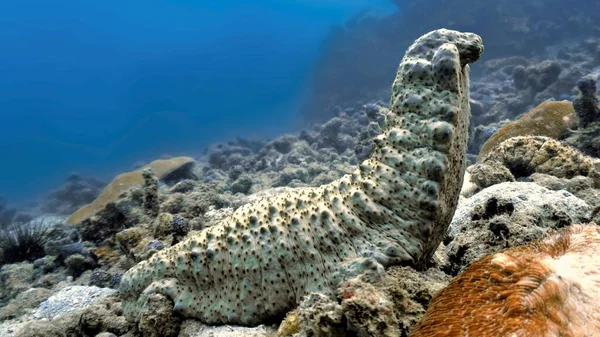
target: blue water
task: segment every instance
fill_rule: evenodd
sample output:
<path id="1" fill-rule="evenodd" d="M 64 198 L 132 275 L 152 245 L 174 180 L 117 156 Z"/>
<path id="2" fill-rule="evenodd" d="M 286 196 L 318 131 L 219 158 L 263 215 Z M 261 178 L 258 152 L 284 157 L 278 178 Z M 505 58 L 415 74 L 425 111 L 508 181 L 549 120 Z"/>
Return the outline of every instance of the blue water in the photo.
<path id="1" fill-rule="evenodd" d="M 110 178 L 141 160 L 149 160 L 164 155 L 198 155 L 210 143 L 236 137 L 273 137 L 297 127 L 296 103 L 306 88 L 306 77 L 319 51 L 319 45 L 333 25 L 341 24 L 358 11 L 368 8 L 383 12 L 396 10 L 390 0 L 321 0 L 155 1 L 20 0 L 0 2 L 0 159 L 0 195 L 13 202 L 26 200 L 59 186 L 68 173 L 73 172 Z"/>

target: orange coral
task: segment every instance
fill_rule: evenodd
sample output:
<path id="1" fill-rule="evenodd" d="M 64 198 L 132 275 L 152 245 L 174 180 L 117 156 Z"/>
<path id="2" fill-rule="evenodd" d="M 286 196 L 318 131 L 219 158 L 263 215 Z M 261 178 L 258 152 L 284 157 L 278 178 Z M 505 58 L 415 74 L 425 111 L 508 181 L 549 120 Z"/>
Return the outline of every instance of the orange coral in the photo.
<path id="1" fill-rule="evenodd" d="M 573 104 L 569 101 L 564 100 L 562 101 L 548 101 L 542 103 L 520 118 L 502 127 L 487 140 L 483 145 L 476 160 L 480 161 L 492 150 L 505 140 L 517 136 L 525 136 L 529 135 L 536 136 L 544 136 L 557 139 L 567 132 L 568 128 L 574 128 L 577 124 L 577 118 L 574 111 Z"/>
<path id="2" fill-rule="evenodd" d="M 574 225 L 551 235 L 546 239 L 526 246 L 511 248 L 503 252 L 487 256 L 473 264 L 433 298 L 426 314 L 412 331 L 410 337 L 480 336 L 546 337 L 551 336 L 571 337 L 582 336 L 600 336 L 600 259 L 597 255 L 600 250 L 600 227 L 592 223 L 588 225 Z"/>
<path id="3" fill-rule="evenodd" d="M 117 199 L 119 195 L 134 186 L 143 184 L 144 180 L 141 173 L 143 169 L 151 168 L 158 179 L 163 179 L 175 171 L 187 166 L 191 165 L 195 162 L 193 158 L 187 157 L 176 157 L 171 159 L 157 160 L 138 170 L 125 173 L 118 175 L 101 193 L 92 203 L 82 207 L 74 213 L 67 219 L 67 223 L 74 225 L 80 223 L 84 220 L 91 217 L 97 212 L 105 207 L 108 203 Z"/>

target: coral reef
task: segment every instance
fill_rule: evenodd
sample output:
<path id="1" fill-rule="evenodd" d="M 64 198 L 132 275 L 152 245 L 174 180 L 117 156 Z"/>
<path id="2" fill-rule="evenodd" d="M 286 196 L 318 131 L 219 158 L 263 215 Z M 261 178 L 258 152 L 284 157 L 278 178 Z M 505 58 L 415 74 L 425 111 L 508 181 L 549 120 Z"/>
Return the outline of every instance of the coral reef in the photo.
<path id="1" fill-rule="evenodd" d="M 410 337 L 465 336 L 515 336 L 519 337 L 568 336 L 595 336 L 600 330 L 600 309 L 597 304 L 600 300 L 600 261 L 596 255 L 600 245 L 600 228 L 594 222 L 588 225 L 573 225 L 551 235 L 543 240 L 489 255 L 474 263 L 433 298 L 426 314 L 411 333 Z"/>
<path id="2" fill-rule="evenodd" d="M 555 140 L 543 137 L 516 137 L 503 142 L 501 146 L 489 153 L 487 158 L 481 162 L 467 168 L 466 184 L 462 194 L 468 197 L 484 188 L 504 182 L 521 181 L 532 181 L 551 190 L 565 190 L 584 200 L 593 208 L 600 206 L 600 194 L 597 190 L 599 185 L 598 176 L 599 162 L 597 158 L 584 155 L 575 149 Z"/>
<path id="3" fill-rule="evenodd" d="M 293 135 L 284 135 L 267 142 L 254 142 L 238 139 L 210 147 L 206 155 L 198 159 L 198 171 L 203 180 L 196 185 L 213 184 L 223 197 L 229 192 L 233 194 L 241 193 L 249 195 L 273 187 L 287 186 L 291 187 L 320 186 L 331 182 L 352 171 L 356 165 L 369 157 L 375 146 L 373 138 L 382 133 L 382 128 L 388 109 L 381 107 L 381 101 L 346 108 L 324 125 L 314 125 Z"/>
<path id="4" fill-rule="evenodd" d="M 4 305 L 14 298 L 20 293 L 32 287 L 29 283 L 33 272 L 33 265 L 29 263 L 19 263 L 15 264 L 9 264 L 5 265 L 0 268 L 0 305 Z"/>
<path id="5" fill-rule="evenodd" d="M 519 65 L 513 69 L 513 82 L 516 89 L 521 90 L 528 90 L 532 93 L 537 93 L 542 91 L 547 88 L 557 80 L 562 70 L 560 64 L 556 61 L 550 60 L 546 60 L 537 64 L 526 67 Z"/>
<path id="6" fill-rule="evenodd" d="M 31 219 L 23 219 L 24 214 L 21 214 L 17 209 L 12 207 L 8 207 L 8 203 L 4 198 L 0 197 L 0 229 L 4 228 L 11 225 L 15 223 L 23 223 L 28 221 Z"/>
<path id="7" fill-rule="evenodd" d="M 332 336 L 345 336 L 349 330 L 356 335 L 369 336 L 399 336 L 397 319 L 393 311 L 391 303 L 383 293 L 370 284 L 362 284 L 355 288 L 347 288 L 341 304 L 337 301 L 320 293 L 309 294 L 300 304 L 298 308 L 288 314 L 278 329 L 277 337 L 296 336 L 317 336 L 321 337 Z"/>
<path id="8" fill-rule="evenodd" d="M 488 271 L 494 277 L 497 264 L 478 265 L 477 260 L 502 251 L 523 251 L 540 244 L 532 242 L 556 230 L 571 231 L 574 223 L 600 222 L 600 184 L 597 158 L 600 154 L 600 127 L 596 79 L 600 73 L 600 39 L 585 37 L 596 12 L 556 0 L 536 3 L 501 0 L 493 5 L 458 0 L 443 12 L 434 1 L 397 1 L 402 11 L 378 17 L 363 13 L 333 31 L 314 70 L 315 91 L 304 112 L 308 122 L 320 121 L 297 132 L 266 140 L 235 139 L 210 146 L 193 161 L 186 157 L 170 175 L 170 160 L 136 164 L 136 171 L 119 176 L 108 187 L 95 179 L 74 175 L 45 199 L 14 209 L 0 198 L 0 227 L 35 222 L 42 211 L 52 223 L 38 258 L 0 267 L 0 321 L 1 336 L 196 336 L 407 336 L 426 312 L 431 299 L 457 274 Z M 440 40 L 423 37 L 409 49 L 396 74 L 390 108 L 386 108 L 393 68 L 409 37 L 429 27 L 467 27 L 494 41 L 486 46 L 487 61 L 470 73 L 470 97 L 466 93 L 466 66 L 480 51 L 478 42 L 473 50 L 445 30 Z M 458 326 L 480 327 L 461 315 L 463 308 L 498 308 L 483 290 L 473 295 L 456 284 L 490 285 L 476 277 L 456 280 L 448 291 L 454 299 L 435 299 L 445 307 L 432 308 L 423 321 L 432 323 L 444 308 L 453 313 Z M 551 306 L 576 293 L 563 287 L 553 275 L 531 292 L 538 298 L 553 298 L 547 316 L 573 318 Z M 559 260 L 550 267 L 571 268 L 566 258 L 534 253 L 535 261 L 522 260 L 535 270 L 543 270 L 553 258 Z M 518 307 L 510 317 L 517 325 L 522 317 L 544 328 L 539 309 L 532 305 L 525 314 Z M 472 114 L 466 160 L 462 155 L 469 119 L 465 114 L 466 98 Z M 209 326 L 204 324 L 264 324 L 258 327 Z M 475 163 L 467 169 L 458 203 L 462 166 Z M 518 285 L 519 271 L 510 275 L 511 267 L 502 271 Z M 60 214 L 82 216 L 66 225 Z M 579 274 L 575 267 L 560 277 Z M 461 78 L 447 86 L 445 78 Z M 456 66 L 456 46 L 462 61 Z M 563 256 L 582 257 L 580 251 Z M 575 316 L 573 329 L 582 324 Z"/>
<path id="9" fill-rule="evenodd" d="M 431 32 L 418 39 L 408 50 L 400 65 L 392 90 L 391 112 L 387 115 L 383 133 L 377 139 L 373 154 L 352 173 L 321 187 L 296 189 L 288 193 L 242 206 L 221 223 L 188 238 L 174 247 L 160 251 L 127 272 L 122 279 L 120 290 L 125 317 L 133 321 L 139 321 L 139 315 L 151 294 L 163 294 L 174 302 L 174 310 L 184 316 L 197 318 L 206 323 L 231 323 L 254 324 L 283 314 L 298 304 L 305 294 L 334 287 L 337 280 L 330 278 L 341 266 L 341 261 L 361 256 L 371 256 L 383 264 L 410 263 L 419 267 L 428 262 L 442 239 L 456 206 L 465 166 L 465 154 L 469 120 L 468 64 L 476 61 L 484 50 L 478 35 L 441 29 Z"/>
<path id="10" fill-rule="evenodd" d="M 45 201 L 41 206 L 41 211 L 53 214 L 66 215 L 70 215 L 82 207 L 94 201 L 98 196 L 106 185 L 106 182 L 92 177 L 84 177 L 78 174 L 70 174 L 66 179 L 63 186 L 51 192 L 47 197 Z"/>
<path id="11" fill-rule="evenodd" d="M 78 318 L 74 323 L 72 329 L 78 330 L 79 335 L 100 337 L 103 332 L 109 336 L 128 336 L 127 333 L 133 330 L 133 326 L 122 317 L 122 311 L 120 303 L 116 296 L 107 296 L 89 303 L 83 309 L 70 314 L 70 316 Z"/>
<path id="12" fill-rule="evenodd" d="M 572 178 L 576 176 L 582 176 L 592 178 L 596 187 L 600 186 L 600 160 L 584 155 L 576 149 L 563 144 L 559 141 L 547 137 L 537 136 L 512 137 L 503 142 L 481 160 L 480 164 L 494 167 L 503 166 L 510 171 L 513 180 L 518 178 L 527 177 L 534 173 L 542 173 L 561 178 Z M 484 177 L 481 177 L 480 181 L 485 181 Z"/>
<path id="13" fill-rule="evenodd" d="M 342 283 L 336 292 L 335 298 L 321 293 L 312 293 L 306 296 L 297 308 L 287 314 L 278 329 L 278 337 L 291 336 L 297 337 L 314 336 L 406 336 L 426 310 L 427 304 L 435 294 L 449 283 L 450 277 L 436 268 L 431 268 L 425 271 L 417 271 L 411 267 L 392 266 L 384 272 L 381 266 L 372 266 L 369 270 Z M 369 266 L 368 260 L 361 263 Z"/>
<path id="14" fill-rule="evenodd" d="M 491 69 L 480 67 L 473 75 L 473 97 L 483 102 L 486 112 L 490 112 L 490 107 L 498 104 L 498 116 L 482 121 L 482 116 L 474 114 L 474 126 L 515 117 L 547 99 L 562 100 L 561 94 L 569 94 L 571 88 L 579 78 L 600 64 L 597 35 L 594 22 L 598 21 L 599 5 L 592 1 L 581 2 L 576 4 L 553 0 L 532 2 L 507 0 L 497 1 L 493 5 L 466 0 L 455 0 L 441 11 L 437 1 L 411 1 L 397 0 L 399 11 L 382 16 L 367 12 L 360 13 L 344 24 L 333 28 L 315 65 L 312 78 L 312 90 L 306 99 L 303 114 L 308 121 L 324 121 L 339 114 L 340 106 L 351 104 L 364 104 L 368 101 L 380 100 L 388 95 L 387 84 L 390 80 L 390 73 L 396 65 L 396 55 L 402 52 L 402 46 L 410 42 L 411 36 L 440 27 L 459 30 L 476 31 L 487 40 L 486 51 L 488 62 L 505 58 L 513 58 L 513 64 Z M 513 84 L 512 68 L 522 65 L 530 77 L 535 77 L 534 86 L 524 90 L 517 90 Z M 534 93 L 554 77 L 546 79 L 538 75 L 550 75 L 555 77 L 559 67 L 561 71 L 557 80 L 539 93 Z"/>
<path id="15" fill-rule="evenodd" d="M 599 120 L 600 120 L 600 104 L 598 99 L 596 96 L 596 79 L 592 76 L 588 75 L 583 77 L 576 83 L 580 93 L 573 102 L 575 110 L 580 122 L 580 126 L 584 128 L 590 124 Z"/>
<path id="16" fill-rule="evenodd" d="M 158 178 L 154 174 L 154 172 L 150 169 L 147 168 L 142 171 L 142 177 L 144 181 L 143 187 L 144 193 L 143 206 L 146 214 L 151 218 L 153 218 L 157 216 L 160 210 L 160 206 L 158 198 L 158 194 L 159 182 Z"/>
<path id="17" fill-rule="evenodd" d="M 192 158 L 186 157 L 177 157 L 169 159 L 157 160 L 144 167 L 143 169 L 122 174 L 116 177 L 100 194 L 93 202 L 81 208 L 69 216 L 67 223 L 75 225 L 80 223 L 89 218 L 102 209 L 110 202 L 118 199 L 119 195 L 135 185 L 142 185 L 144 181 L 142 174 L 144 168 L 150 168 L 160 180 L 169 180 L 173 175 L 184 176 L 189 176 L 191 168 L 195 162 Z"/>
<path id="18" fill-rule="evenodd" d="M 44 301 L 54 293 L 51 290 L 43 288 L 31 288 L 20 293 L 4 307 L 0 308 L 0 321 L 1 321 L 18 317 L 29 311 L 37 308 L 39 304 Z"/>
<path id="19" fill-rule="evenodd" d="M 480 77 L 473 79 L 473 97 L 483 103 L 483 113 L 473 115 L 474 125 L 484 125 L 508 119 L 514 120 L 545 101 L 572 100 L 576 91 L 574 87 L 577 81 L 589 71 L 591 71 L 600 64 L 597 60 L 589 55 L 581 45 L 561 45 L 556 47 L 561 49 L 561 54 L 573 56 L 569 58 L 562 58 L 552 54 L 547 54 L 543 57 L 535 58 L 513 57 L 490 60 L 483 64 L 484 73 Z M 526 80 L 521 80 L 519 76 L 528 76 L 528 69 L 544 69 L 548 69 L 548 64 L 555 64 L 556 71 L 561 70 L 557 77 L 555 74 L 544 79 L 543 85 L 531 84 Z M 544 72 L 537 70 L 533 73 Z"/>
<path id="20" fill-rule="evenodd" d="M 482 146 L 478 155 L 478 161 L 483 158 L 503 141 L 516 136 L 543 136 L 558 139 L 569 131 L 568 130 L 577 126 L 577 119 L 575 115 L 575 111 L 572 102 L 566 101 L 550 101 L 544 102 L 520 118 L 498 129 Z"/>
<path id="21" fill-rule="evenodd" d="M 4 324 L 0 323 L 0 335 L 5 336 L 25 337 L 38 336 L 74 336 L 81 337 L 104 336 L 137 336 L 133 333 L 133 326 L 125 320 L 121 313 L 121 306 L 117 297 L 113 295 L 114 291 L 93 287 L 87 287 L 75 286 L 62 289 L 45 301 L 29 315 L 26 315 L 22 321 L 15 321 Z"/>
<path id="22" fill-rule="evenodd" d="M 149 294 L 146 307 L 141 311 L 138 325 L 138 329 L 143 336 L 152 337 L 176 337 L 179 332 L 181 324 L 181 319 L 174 314 L 172 310 L 172 304 L 170 300 L 161 294 Z"/>
<path id="23" fill-rule="evenodd" d="M 382 289 L 387 295 L 388 300 L 393 304 L 393 310 L 398 319 L 399 323 L 400 336 L 407 336 L 419 319 L 425 314 L 428 304 L 435 294 L 449 284 L 451 277 L 443 272 L 436 266 L 423 271 L 417 271 L 410 267 L 393 266 L 386 271 L 385 280 Z"/>
<path id="24" fill-rule="evenodd" d="M 83 220 L 77 227 L 83 240 L 94 242 L 101 242 L 105 239 L 117 233 L 122 229 L 130 226 L 134 223 L 123 210 L 119 203 L 116 204 L 111 202 L 97 212 L 93 217 Z"/>
<path id="25" fill-rule="evenodd" d="M 577 148 L 585 154 L 596 157 L 600 157 L 600 105 L 599 100 L 596 94 L 596 79 L 600 68 L 593 74 L 589 74 L 581 78 L 577 83 L 579 93 L 574 101 L 574 105 L 576 113 L 580 120 L 580 127 L 570 136 L 564 140 L 567 144 Z"/>

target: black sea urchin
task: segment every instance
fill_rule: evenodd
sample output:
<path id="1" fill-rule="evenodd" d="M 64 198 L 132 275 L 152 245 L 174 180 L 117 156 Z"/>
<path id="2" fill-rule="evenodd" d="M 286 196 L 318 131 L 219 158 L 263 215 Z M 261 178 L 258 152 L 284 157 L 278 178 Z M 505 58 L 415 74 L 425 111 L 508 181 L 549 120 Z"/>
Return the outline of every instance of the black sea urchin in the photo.
<path id="1" fill-rule="evenodd" d="M 24 225 L 20 224 L 10 226 L 0 231 L 0 265 L 15 263 L 25 261 L 31 262 L 41 257 L 45 256 L 44 246 L 48 239 L 49 228 L 42 224 Z"/>

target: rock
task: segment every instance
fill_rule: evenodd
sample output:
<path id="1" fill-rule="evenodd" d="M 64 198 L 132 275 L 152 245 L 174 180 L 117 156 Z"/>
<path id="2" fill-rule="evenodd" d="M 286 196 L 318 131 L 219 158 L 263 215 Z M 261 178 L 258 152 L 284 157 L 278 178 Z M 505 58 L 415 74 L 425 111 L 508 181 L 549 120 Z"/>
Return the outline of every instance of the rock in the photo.
<path id="1" fill-rule="evenodd" d="M 587 203 L 566 191 L 551 191 L 534 183 L 522 182 L 506 182 L 486 188 L 469 198 L 461 198 L 448 232 L 448 237 L 444 240 L 451 265 L 448 271 L 454 276 L 475 260 L 487 254 L 497 252 L 502 249 L 526 244 L 545 235 L 551 229 L 557 229 L 578 223 L 589 221 L 592 209 Z"/>
<path id="2" fill-rule="evenodd" d="M 76 278 L 83 274 L 87 270 L 91 270 L 97 267 L 97 263 L 94 259 L 89 256 L 85 256 L 81 254 L 74 254 L 67 257 L 64 261 L 64 263 L 67 268 L 68 275 L 72 276 Z"/>
<path id="3" fill-rule="evenodd" d="M 507 167 L 501 165 L 485 164 L 480 163 L 469 167 L 468 170 L 470 174 L 470 181 L 472 182 L 480 188 L 485 188 L 497 184 L 504 182 L 508 182 L 515 181 L 515 178 Z"/>
<path id="4" fill-rule="evenodd" d="M 55 337 L 67 337 L 67 334 L 62 327 L 57 326 L 49 322 L 41 321 L 31 321 L 33 322 L 28 322 L 22 326 L 20 330 L 16 331 L 14 334 L 15 337 L 46 337 L 50 336 Z"/>
<path id="5" fill-rule="evenodd" d="M 556 177 L 569 179 L 578 176 L 584 176 L 592 178 L 595 186 L 600 186 L 600 159 L 584 155 L 576 149 L 551 138 L 540 136 L 521 136 L 510 138 L 502 142 L 479 162 L 493 168 L 505 166 L 516 180 L 529 177 L 534 173 L 540 173 L 552 175 Z M 485 177 L 481 177 L 480 181 L 485 181 Z"/>
<path id="6" fill-rule="evenodd" d="M 172 310 L 173 302 L 166 297 L 160 294 L 150 294 L 147 299 L 144 306 L 141 310 L 139 319 L 138 328 L 144 337 L 175 337 L 179 334 L 181 323 L 181 318 L 175 315 Z"/>
<path id="7" fill-rule="evenodd" d="M 74 311 L 88 307 L 96 301 L 100 300 L 116 293 L 115 290 L 107 288 L 100 288 L 93 286 L 68 286 L 56 293 L 40 304 L 40 306 L 33 312 L 33 317 L 37 319 L 45 319 L 52 320 Z"/>
<path id="8" fill-rule="evenodd" d="M 20 293 L 4 307 L 0 308 L 0 320 L 6 320 L 15 318 L 25 314 L 28 310 L 32 310 L 37 308 L 39 304 L 52 295 L 52 291 L 44 288 L 31 288 Z"/>
<path id="9" fill-rule="evenodd" d="M 414 326 L 426 312 L 429 303 L 435 294 L 449 284 L 451 277 L 437 268 L 430 268 L 424 271 L 417 271 L 410 267 L 405 267 L 395 266 L 386 271 L 385 282 L 382 288 L 386 292 L 389 299 L 393 304 L 393 308 L 399 322 L 400 336 L 407 336 Z"/>
<path id="10" fill-rule="evenodd" d="M 95 302 L 86 308 L 77 312 L 78 320 L 78 327 L 81 332 L 87 335 L 92 336 L 103 333 L 110 333 L 122 336 L 128 332 L 133 330 L 134 326 L 126 321 L 122 314 L 121 304 L 118 297 L 114 296 L 111 296 Z"/>
<path id="11" fill-rule="evenodd" d="M 178 337 L 269 337 L 274 336 L 275 329 L 264 325 L 260 325 L 256 327 L 247 327 L 227 325 L 223 326 L 209 326 L 195 320 L 187 320 L 182 323 L 180 332 Z"/>
<path id="12" fill-rule="evenodd" d="M 23 263 L 11 264 L 2 266 L 0 269 L 0 304 L 5 303 L 14 298 L 20 293 L 30 288 L 31 277 L 33 274 L 33 263 Z"/>

